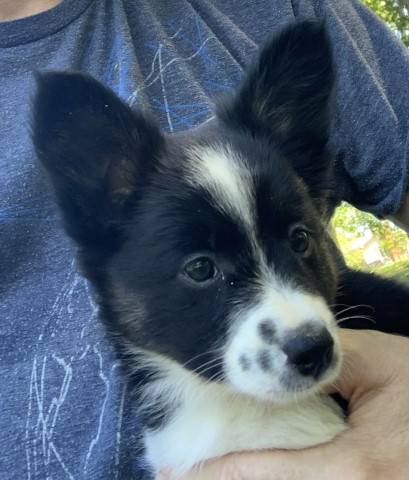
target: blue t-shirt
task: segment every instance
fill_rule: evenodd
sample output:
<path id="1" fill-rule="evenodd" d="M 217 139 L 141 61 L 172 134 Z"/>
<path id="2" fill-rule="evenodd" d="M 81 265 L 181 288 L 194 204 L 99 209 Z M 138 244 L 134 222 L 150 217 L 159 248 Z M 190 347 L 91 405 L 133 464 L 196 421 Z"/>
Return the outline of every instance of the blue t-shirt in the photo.
<path id="1" fill-rule="evenodd" d="M 41 170 L 35 160 L 30 139 L 30 102 L 34 86 L 32 72 L 36 70 L 71 69 L 86 71 L 110 87 L 134 108 L 150 108 L 164 129 L 171 132 L 194 127 L 212 117 L 212 100 L 238 84 L 244 67 L 267 37 L 296 17 L 325 17 L 334 46 L 338 77 L 332 143 L 338 149 L 337 178 L 340 195 L 360 207 L 378 214 L 397 211 L 407 185 L 408 174 L 409 58 L 407 50 L 367 9 L 354 0 L 294 0 L 243 2 L 236 0 L 171 0 L 66 0 L 51 10 L 28 18 L 0 24 L 0 453 L 0 479 L 141 479 L 141 459 L 138 453 L 139 429 L 130 394 L 118 373 L 118 369 L 97 318 L 97 311 L 88 285 L 77 272 L 73 246 L 63 233 Z"/>

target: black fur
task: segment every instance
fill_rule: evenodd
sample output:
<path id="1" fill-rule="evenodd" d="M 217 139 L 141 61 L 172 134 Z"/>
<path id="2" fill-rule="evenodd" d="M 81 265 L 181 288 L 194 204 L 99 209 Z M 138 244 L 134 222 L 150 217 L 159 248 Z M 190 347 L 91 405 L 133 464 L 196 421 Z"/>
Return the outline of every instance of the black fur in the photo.
<path id="1" fill-rule="evenodd" d="M 110 91 L 88 76 L 80 73 L 46 73 L 38 76 L 38 91 L 34 103 L 33 138 L 36 151 L 49 176 L 64 218 L 65 230 L 77 243 L 84 273 L 96 289 L 102 319 L 133 386 L 147 383 L 152 372 L 135 368 L 137 361 L 128 350 L 129 345 L 162 354 L 207 378 L 221 380 L 221 366 L 201 371 L 201 367 L 214 358 L 214 351 L 227 339 L 229 312 L 237 302 L 250 302 L 258 287 L 257 270 L 248 240 L 241 226 L 217 207 L 205 188 L 187 183 L 184 173 L 189 166 L 188 152 L 198 146 L 231 146 L 246 162 L 255 186 L 255 229 L 269 264 L 280 277 L 324 298 L 329 305 L 370 305 L 374 310 L 358 307 L 345 315 L 371 314 L 376 323 L 344 322 L 341 326 L 372 328 L 408 335 L 409 325 L 405 316 L 409 309 L 408 289 L 374 276 L 351 271 L 335 260 L 334 245 L 326 230 L 326 224 L 336 202 L 332 176 L 333 155 L 328 149 L 331 105 L 334 77 L 330 47 L 323 25 L 318 21 L 295 23 L 267 45 L 237 92 L 217 106 L 217 119 L 193 131 L 170 136 L 163 133 L 146 113 L 132 110 Z M 205 286 L 191 284 L 183 273 L 183 265 L 199 251 L 212 259 L 222 274 Z M 310 232 L 310 248 L 305 256 L 293 252 L 288 233 L 299 223 Z M 158 412 L 153 416 L 144 418 L 146 425 L 158 428 L 166 419 L 168 412 Z M 274 331 L 269 329 L 263 333 L 273 341 Z M 260 358 L 263 368 L 269 369 L 268 360 Z M 249 362 L 243 357 L 243 370 Z"/>
<path id="2" fill-rule="evenodd" d="M 292 166 L 299 176 L 306 181 L 311 196 L 324 213 L 328 206 L 328 196 L 333 193 L 332 171 L 327 150 L 330 132 L 330 118 L 332 93 L 335 80 L 330 43 L 322 24 L 316 21 L 304 21 L 295 24 L 272 39 L 262 50 L 258 59 L 250 70 L 237 94 L 232 95 L 230 100 L 220 104 L 217 109 L 217 113 L 224 121 L 240 130 L 245 129 L 257 136 L 264 135 L 285 154 L 291 157 Z"/>
<path id="3" fill-rule="evenodd" d="M 357 317 L 343 321 L 341 326 L 346 328 L 379 330 L 388 333 L 396 333 L 409 337 L 409 322 L 407 318 L 409 310 L 409 296 L 407 287 L 395 281 L 372 274 L 345 268 L 341 272 L 337 300 L 339 304 L 336 310 L 340 311 L 351 305 L 356 307 L 344 313 L 344 317 Z"/>

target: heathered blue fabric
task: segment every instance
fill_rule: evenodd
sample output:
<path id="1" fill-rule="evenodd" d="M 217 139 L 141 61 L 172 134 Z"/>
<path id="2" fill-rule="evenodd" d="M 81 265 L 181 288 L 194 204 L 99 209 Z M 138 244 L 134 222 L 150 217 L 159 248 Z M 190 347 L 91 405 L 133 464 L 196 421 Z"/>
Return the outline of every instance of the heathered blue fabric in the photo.
<path id="1" fill-rule="evenodd" d="M 26 19 L 0 24 L 0 479 L 142 479 L 137 449 L 139 429 L 127 389 L 120 377 L 109 346 L 105 341 L 89 287 L 76 270 L 73 246 L 64 235 L 41 171 L 35 161 L 29 135 L 30 99 L 33 93 L 33 70 L 72 69 L 87 71 L 110 87 L 133 107 L 149 106 L 165 130 L 172 131 L 191 128 L 211 117 L 211 100 L 239 83 L 244 67 L 265 39 L 295 17 L 325 16 L 334 43 L 338 74 L 336 125 L 332 144 L 340 149 L 337 178 L 340 193 L 359 206 L 375 213 L 396 212 L 407 185 L 408 160 L 409 62 L 407 51 L 375 17 L 354 0 L 308 1 L 171 0 L 66 0 L 52 10 Z"/>

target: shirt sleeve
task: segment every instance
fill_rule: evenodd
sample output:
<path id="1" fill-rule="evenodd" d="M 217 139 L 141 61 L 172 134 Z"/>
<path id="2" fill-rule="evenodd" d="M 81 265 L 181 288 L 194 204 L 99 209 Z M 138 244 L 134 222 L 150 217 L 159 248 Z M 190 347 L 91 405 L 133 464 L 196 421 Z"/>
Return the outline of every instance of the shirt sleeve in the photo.
<path id="1" fill-rule="evenodd" d="M 316 15 L 325 18 L 333 45 L 337 82 L 334 98 L 335 102 L 332 145 L 336 152 L 336 184 L 340 197 L 361 209 L 376 214 L 388 214 L 398 211 L 408 186 L 409 78 L 409 51 L 395 33 L 364 5 L 355 0 L 313 1 Z M 299 15 L 303 13 L 303 2 L 299 2 Z"/>

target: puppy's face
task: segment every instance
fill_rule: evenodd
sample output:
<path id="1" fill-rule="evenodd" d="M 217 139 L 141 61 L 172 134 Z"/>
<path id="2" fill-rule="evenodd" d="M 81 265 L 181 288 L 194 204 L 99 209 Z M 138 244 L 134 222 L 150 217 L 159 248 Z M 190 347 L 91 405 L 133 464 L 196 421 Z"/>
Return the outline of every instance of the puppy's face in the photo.
<path id="1" fill-rule="evenodd" d="M 290 392 L 308 389 L 333 375 L 338 366 L 339 352 L 332 315 L 327 306 L 334 299 L 335 277 L 325 241 L 325 236 L 318 212 L 308 195 L 305 187 L 288 166 L 288 161 L 264 141 L 223 129 L 219 124 L 205 128 L 187 141 L 176 137 L 160 159 L 161 171 L 155 173 L 125 229 L 126 242 L 113 256 L 107 267 L 113 309 L 119 320 L 126 325 L 126 335 L 136 345 L 167 356 L 207 379 L 226 381 L 243 392 L 265 398 L 279 398 Z"/>
<path id="2" fill-rule="evenodd" d="M 328 103 L 332 85 L 331 58 L 322 24 L 306 22 L 291 26 L 267 46 L 237 93 L 218 107 L 217 118 L 194 131 L 169 137 L 162 134 L 150 120 L 121 103 L 113 94 L 88 77 L 78 74 L 48 74 L 41 78 L 35 108 L 34 140 L 40 159 L 49 171 L 69 234 L 77 241 L 85 272 L 99 292 L 102 316 L 110 332 L 120 337 L 132 349 L 167 358 L 204 379 L 225 384 L 245 394 L 279 401 L 310 391 L 333 379 L 339 369 L 340 351 L 333 317 L 329 307 L 335 297 L 336 277 L 322 220 L 326 213 L 330 160 L 326 147 L 328 136 Z"/>

